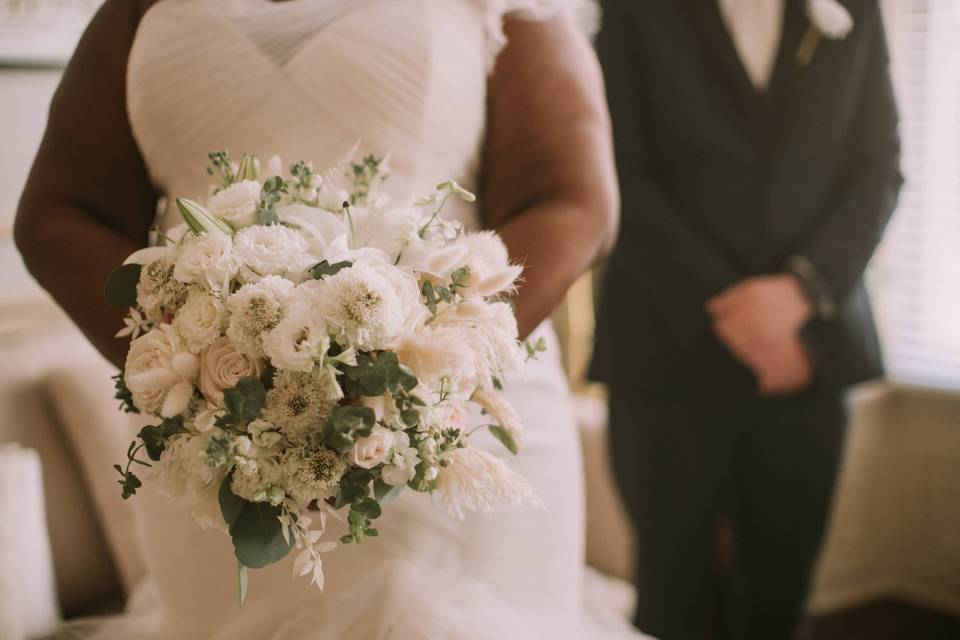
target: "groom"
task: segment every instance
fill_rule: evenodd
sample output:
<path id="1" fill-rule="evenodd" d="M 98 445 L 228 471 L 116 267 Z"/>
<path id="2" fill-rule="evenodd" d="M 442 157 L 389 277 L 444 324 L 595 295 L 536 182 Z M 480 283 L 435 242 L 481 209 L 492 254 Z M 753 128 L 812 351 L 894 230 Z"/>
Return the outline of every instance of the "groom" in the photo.
<path id="1" fill-rule="evenodd" d="M 663 640 L 704 639 L 719 588 L 716 566 L 718 521 L 733 524 L 733 569 L 722 618 L 729 637 L 786 640 L 794 635 L 822 534 L 840 459 L 845 425 L 844 390 L 851 384 L 882 375 L 879 347 L 861 276 L 895 204 L 899 188 L 897 114 L 890 82 L 888 54 L 877 0 L 605 0 L 598 46 L 614 123 L 622 197 L 622 236 L 611 258 L 601 298 L 593 376 L 609 385 L 614 469 L 636 529 L 637 626 Z"/>

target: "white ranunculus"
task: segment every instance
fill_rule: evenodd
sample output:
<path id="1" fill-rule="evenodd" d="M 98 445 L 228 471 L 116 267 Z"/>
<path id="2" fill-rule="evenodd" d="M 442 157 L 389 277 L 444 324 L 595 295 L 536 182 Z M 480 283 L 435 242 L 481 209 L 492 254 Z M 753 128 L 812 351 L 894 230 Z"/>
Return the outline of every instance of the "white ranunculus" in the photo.
<path id="1" fill-rule="evenodd" d="M 323 258 L 327 258 L 331 244 L 338 238 L 348 233 L 348 229 L 343 219 L 343 215 L 300 204 L 290 204 L 277 207 L 277 215 L 282 223 L 296 227 L 307 242 L 309 254 Z"/>
<path id="2" fill-rule="evenodd" d="M 375 425 L 369 435 L 358 439 L 348 455 L 352 463 L 361 468 L 369 469 L 381 464 L 394 447 L 394 432 L 380 425 Z"/>
<path id="3" fill-rule="evenodd" d="M 255 282 L 268 275 L 282 276 L 299 283 L 306 277 L 306 270 L 319 261 L 310 254 L 306 238 L 297 230 L 278 224 L 266 226 L 258 225 L 245 228 L 238 232 L 234 238 L 234 253 L 240 264 L 240 275 L 246 282 Z"/>
<path id="4" fill-rule="evenodd" d="M 390 349 L 399 337 L 414 330 L 427 316 L 426 310 L 421 303 L 418 283 L 410 273 L 384 262 L 372 261 L 367 263 L 357 263 L 322 281 L 322 294 L 317 296 L 320 310 L 330 327 L 339 333 L 344 342 L 362 350 Z"/>
<path id="5" fill-rule="evenodd" d="M 455 389 L 468 389 L 475 386 L 474 376 L 476 367 L 470 342 L 470 330 L 464 325 L 425 326 L 399 340 L 395 348 L 399 361 L 409 367 L 421 383 L 434 389 L 442 379 L 451 380 Z"/>
<path id="6" fill-rule="evenodd" d="M 229 338 L 241 345 L 244 350 L 259 357 L 263 352 L 262 338 L 264 334 L 276 327 L 287 313 L 291 305 L 295 288 L 293 283 L 279 276 L 268 276 L 257 282 L 244 285 L 227 299 L 226 307 L 230 315 L 226 333 Z"/>
<path id="7" fill-rule="evenodd" d="M 330 346 L 330 339 L 326 325 L 314 309 L 307 304 L 295 304 L 277 326 L 268 332 L 263 339 L 263 350 L 274 366 L 280 369 L 308 372 L 321 362 Z"/>
<path id="8" fill-rule="evenodd" d="M 410 446 L 409 436 L 403 432 L 395 432 L 393 454 L 389 459 L 389 463 L 381 469 L 381 479 L 387 484 L 393 486 L 404 486 L 416 476 L 416 467 L 421 461 L 416 448 Z"/>
<path id="9" fill-rule="evenodd" d="M 261 359 L 252 356 L 242 350 L 239 346 L 228 339 L 222 337 L 213 342 L 200 356 L 199 389 L 208 401 L 218 406 L 223 406 L 223 391 L 234 387 L 241 379 L 252 376 L 259 376 L 263 369 L 263 363 Z"/>
<path id="10" fill-rule="evenodd" d="M 836 40 L 846 38 L 853 28 L 853 20 L 847 9 L 836 0 L 807 0 L 807 15 L 816 28 L 824 37 Z"/>
<path id="11" fill-rule="evenodd" d="M 193 288 L 188 295 L 185 302 L 178 311 L 173 321 L 173 327 L 184 340 L 188 349 L 194 353 L 199 353 L 221 335 L 224 324 L 224 311 L 223 306 L 219 299 L 203 290 Z"/>
<path id="12" fill-rule="evenodd" d="M 162 324 L 131 342 L 124 368 L 124 380 L 132 395 L 134 404 L 140 411 L 165 417 L 173 417 L 186 411 L 193 394 L 193 382 L 198 372 L 198 358 L 188 351 L 171 325 Z"/>
<path id="13" fill-rule="evenodd" d="M 259 182 L 252 180 L 245 180 L 236 183 L 218 192 L 209 198 L 207 207 L 212 213 L 226 222 L 236 230 L 257 223 L 257 204 L 260 196 L 261 186 Z"/>
<path id="14" fill-rule="evenodd" d="M 212 290 L 228 289 L 230 280 L 235 276 L 238 266 L 232 251 L 232 238 L 224 234 L 206 234 L 196 235 L 191 233 L 184 238 L 174 268 L 174 277 L 180 282 L 200 285 Z"/>

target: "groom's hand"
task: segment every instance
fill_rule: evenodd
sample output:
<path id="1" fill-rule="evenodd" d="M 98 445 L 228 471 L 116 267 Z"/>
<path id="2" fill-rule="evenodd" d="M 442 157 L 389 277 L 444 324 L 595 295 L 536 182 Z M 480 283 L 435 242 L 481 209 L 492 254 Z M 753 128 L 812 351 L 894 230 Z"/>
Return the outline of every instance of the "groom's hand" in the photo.
<path id="1" fill-rule="evenodd" d="M 753 277 L 740 281 L 707 302 L 707 309 L 713 319 L 713 329 L 720 340 L 735 356 L 756 374 L 760 393 L 768 395 L 797 391 L 809 385 L 813 372 L 809 356 L 799 336 L 800 330 L 812 315 L 812 307 L 799 283 L 789 274 Z"/>

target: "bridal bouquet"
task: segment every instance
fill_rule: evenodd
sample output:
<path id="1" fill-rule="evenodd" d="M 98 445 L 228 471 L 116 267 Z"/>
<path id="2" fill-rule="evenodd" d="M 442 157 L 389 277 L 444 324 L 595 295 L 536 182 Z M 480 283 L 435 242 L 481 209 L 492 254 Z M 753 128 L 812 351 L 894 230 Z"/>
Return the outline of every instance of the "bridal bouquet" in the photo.
<path id="1" fill-rule="evenodd" d="M 293 570 L 323 588 L 321 554 L 337 546 L 323 536 L 328 514 L 347 521 L 340 543 L 356 543 L 378 534 L 373 525 L 388 501 L 403 488 L 434 493 L 457 515 L 488 511 L 496 501 L 537 504 L 536 494 L 501 459 L 471 445 L 465 423 L 470 402 L 480 406 L 490 422 L 485 427 L 513 454 L 518 450 L 522 430 L 517 415 L 501 394 L 503 376 L 543 349 L 543 344 L 519 344 L 516 320 L 507 297 L 514 292 L 522 267 L 510 263 L 503 241 L 493 232 L 468 232 L 439 214 L 449 198 L 475 199 L 452 180 L 406 206 L 395 207 L 377 190 L 386 177 L 385 164 L 374 156 L 322 174 L 303 161 L 261 182 L 258 159 L 247 155 L 235 164 L 225 152 L 210 153 L 216 186 L 205 206 L 180 197 L 175 201 L 185 223 L 163 236 L 161 245 L 136 251 L 108 280 L 106 291 L 110 303 L 131 310 L 119 335 L 132 338 L 124 369 L 116 377 L 117 395 L 126 410 L 156 417 L 156 424 L 144 427 L 128 448 L 126 466 L 117 465 L 124 498 L 134 495 L 142 480 L 130 469 L 146 465 L 167 494 L 189 498 L 199 525 L 217 527 L 230 534 L 237 559 L 241 602 L 246 589 L 246 568 L 264 567 L 299 549 Z"/>

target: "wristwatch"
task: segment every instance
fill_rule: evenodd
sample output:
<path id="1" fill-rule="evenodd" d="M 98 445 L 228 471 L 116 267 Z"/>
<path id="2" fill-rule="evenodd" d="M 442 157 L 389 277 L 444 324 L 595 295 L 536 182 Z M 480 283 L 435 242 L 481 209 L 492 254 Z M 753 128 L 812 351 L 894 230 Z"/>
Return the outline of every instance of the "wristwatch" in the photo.
<path id="1" fill-rule="evenodd" d="M 836 313 L 836 305 L 827 285 L 811 262 L 803 256 L 796 255 L 788 258 L 784 265 L 785 271 L 796 278 L 804 292 L 812 307 L 815 317 L 822 319 L 832 319 Z"/>

